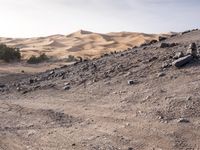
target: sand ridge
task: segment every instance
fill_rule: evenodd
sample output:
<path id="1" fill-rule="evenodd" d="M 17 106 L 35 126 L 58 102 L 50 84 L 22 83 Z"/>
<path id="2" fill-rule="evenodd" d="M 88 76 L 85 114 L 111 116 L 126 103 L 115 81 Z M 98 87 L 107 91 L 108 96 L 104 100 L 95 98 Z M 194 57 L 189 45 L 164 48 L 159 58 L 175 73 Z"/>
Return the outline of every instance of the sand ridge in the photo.
<path id="1" fill-rule="evenodd" d="M 104 34 L 92 32 L 88 31 L 81 30 L 68 35 L 62 35 L 58 34 L 45 37 L 25 38 L 6 38 L 0 37 L 0 43 L 3 43 L 13 47 L 17 47 L 21 49 L 23 59 L 27 59 L 33 55 L 37 56 L 42 53 L 46 53 L 48 56 L 55 57 L 61 59 L 68 57 L 68 55 L 80 56 L 86 58 L 91 58 L 98 57 L 106 53 L 110 53 L 112 51 L 122 51 L 128 48 L 131 48 L 135 46 L 138 46 L 153 39 L 158 39 L 159 35 L 155 34 L 150 34 L 131 32 L 115 32 Z"/>

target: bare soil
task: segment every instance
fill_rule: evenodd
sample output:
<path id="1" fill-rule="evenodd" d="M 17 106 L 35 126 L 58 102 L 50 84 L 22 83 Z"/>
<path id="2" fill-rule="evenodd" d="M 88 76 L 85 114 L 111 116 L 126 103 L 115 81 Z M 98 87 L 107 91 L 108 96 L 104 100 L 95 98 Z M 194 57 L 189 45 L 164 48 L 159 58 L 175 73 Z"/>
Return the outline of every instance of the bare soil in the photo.
<path id="1" fill-rule="evenodd" d="M 0 77 L 0 83 L 5 84 L 0 94 L 0 149 L 5 150 L 200 150 L 200 61 L 196 58 L 188 64 L 179 69 L 166 64 L 171 64 L 175 53 L 181 51 L 185 54 L 190 43 L 195 42 L 199 48 L 200 44 L 200 30 L 195 30 L 182 35 L 178 34 L 162 42 L 169 43 L 178 43 L 172 47 L 160 48 L 161 42 L 144 46 L 113 54 L 89 61 L 82 62 L 54 69 L 50 69 L 45 72 L 30 74 L 13 74 L 7 73 Z M 134 84 L 129 85 L 127 80 L 132 80 Z"/>

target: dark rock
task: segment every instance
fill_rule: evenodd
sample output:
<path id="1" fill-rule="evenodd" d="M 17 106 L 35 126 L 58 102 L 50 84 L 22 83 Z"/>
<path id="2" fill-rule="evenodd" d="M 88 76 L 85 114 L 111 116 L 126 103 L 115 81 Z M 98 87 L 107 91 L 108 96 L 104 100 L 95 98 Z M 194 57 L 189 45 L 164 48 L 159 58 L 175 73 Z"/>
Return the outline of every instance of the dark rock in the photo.
<path id="1" fill-rule="evenodd" d="M 32 80 L 31 78 L 29 81 L 30 84 L 33 84 L 34 82 L 33 78 Z"/>
<path id="2" fill-rule="evenodd" d="M 0 88 L 5 88 L 7 86 L 4 84 L 0 84 Z"/>
<path id="3" fill-rule="evenodd" d="M 178 59 L 173 62 L 172 61 L 172 65 L 178 68 L 179 68 L 185 65 L 193 60 L 193 57 L 190 55 L 188 55 L 184 57 Z"/>
<path id="4" fill-rule="evenodd" d="M 164 48 L 173 47 L 177 45 L 176 43 L 161 43 L 160 48 Z"/>
<path id="5" fill-rule="evenodd" d="M 131 85 L 135 84 L 136 83 L 132 80 L 128 80 L 128 84 Z"/>
<path id="6" fill-rule="evenodd" d="M 158 42 L 158 41 L 154 39 L 153 41 L 152 39 L 149 43 L 149 44 L 153 44 Z"/>
<path id="7" fill-rule="evenodd" d="M 133 148 L 131 147 L 129 147 L 128 150 L 133 150 Z"/>
<path id="8" fill-rule="evenodd" d="M 186 99 L 188 100 L 192 100 L 192 97 L 190 96 Z"/>
<path id="9" fill-rule="evenodd" d="M 173 34 L 171 35 L 170 36 L 170 37 L 174 37 L 178 34 Z"/>
<path id="10" fill-rule="evenodd" d="M 175 53 L 174 57 L 172 58 L 177 59 L 178 59 L 184 56 L 183 52 L 179 52 Z"/>
<path id="11" fill-rule="evenodd" d="M 63 89 L 65 90 L 69 90 L 70 88 L 70 86 L 64 86 Z"/>
<path id="12" fill-rule="evenodd" d="M 169 47 L 169 44 L 167 43 L 161 43 L 160 46 L 160 48 L 165 48 Z"/>
<path id="13" fill-rule="evenodd" d="M 57 86 L 55 84 L 51 83 L 46 86 L 51 88 Z"/>
<path id="14" fill-rule="evenodd" d="M 190 31 L 198 31 L 200 29 L 196 28 L 198 29 L 193 29 Z"/>
<path id="15" fill-rule="evenodd" d="M 60 67 L 61 69 L 69 67 L 67 66 L 69 65 L 64 65 Z"/>
<path id="16" fill-rule="evenodd" d="M 183 32 L 182 31 L 181 35 L 191 32 L 191 30 L 188 30 Z"/>
<path id="17" fill-rule="evenodd" d="M 168 38 L 160 36 L 159 36 L 158 40 L 161 41 L 166 40 Z"/>
<path id="18" fill-rule="evenodd" d="M 159 77 L 162 77 L 166 75 L 164 72 L 161 72 L 160 74 L 159 72 L 157 76 Z"/>
<path id="19" fill-rule="evenodd" d="M 42 87 L 39 85 L 36 86 L 35 87 L 34 85 L 33 90 L 36 90 Z"/>
<path id="20" fill-rule="evenodd" d="M 178 121 L 178 123 L 189 123 L 190 121 L 188 119 L 184 118 L 179 118 Z"/>
<path id="21" fill-rule="evenodd" d="M 197 47 L 195 43 L 191 43 L 189 46 L 190 49 L 195 49 L 196 51 Z"/>
<path id="22" fill-rule="evenodd" d="M 21 93 L 24 94 L 25 94 L 29 92 L 28 90 L 25 90 Z"/>
<path id="23" fill-rule="evenodd" d="M 179 44 L 175 43 L 171 43 L 170 46 L 171 47 L 177 46 Z"/>
<path id="24" fill-rule="evenodd" d="M 188 48 L 187 53 L 187 55 L 192 55 L 193 57 L 197 57 L 197 47 L 195 43 L 191 43 Z"/>
<path id="25" fill-rule="evenodd" d="M 154 56 L 155 57 L 150 58 L 148 62 L 151 62 L 158 59 L 158 57 Z"/>
<path id="26" fill-rule="evenodd" d="M 144 43 L 139 46 L 141 47 L 147 46 L 147 43 Z"/>

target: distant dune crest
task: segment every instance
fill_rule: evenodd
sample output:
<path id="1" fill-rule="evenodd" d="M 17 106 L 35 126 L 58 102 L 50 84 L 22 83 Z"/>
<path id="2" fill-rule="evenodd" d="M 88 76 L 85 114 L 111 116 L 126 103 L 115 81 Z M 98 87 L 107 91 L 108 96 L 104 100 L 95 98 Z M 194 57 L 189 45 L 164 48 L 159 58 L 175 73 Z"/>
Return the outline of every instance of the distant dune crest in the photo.
<path id="1" fill-rule="evenodd" d="M 65 58 L 69 55 L 79 56 L 84 57 L 88 57 L 92 58 L 101 56 L 102 54 L 109 53 L 112 51 L 122 51 L 128 48 L 141 45 L 143 43 L 148 42 L 154 39 L 158 39 L 158 35 L 154 34 L 150 34 L 130 32 L 114 32 L 106 34 L 96 33 L 88 31 L 83 30 L 79 30 L 79 31 L 72 33 L 68 35 L 62 35 L 58 34 L 45 37 L 31 38 L 0 38 L 0 43 L 3 43 L 13 47 L 19 47 L 22 53 L 23 59 L 27 59 L 33 55 L 37 56 L 42 53 L 46 53 L 49 56 L 55 57 L 59 59 Z"/>

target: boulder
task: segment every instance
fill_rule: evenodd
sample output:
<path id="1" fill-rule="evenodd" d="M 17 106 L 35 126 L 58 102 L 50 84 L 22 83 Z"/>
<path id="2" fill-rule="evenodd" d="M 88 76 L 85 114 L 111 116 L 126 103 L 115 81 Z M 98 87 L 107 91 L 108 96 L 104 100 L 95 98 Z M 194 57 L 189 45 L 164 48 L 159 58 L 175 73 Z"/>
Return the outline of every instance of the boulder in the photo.
<path id="1" fill-rule="evenodd" d="M 159 36 L 158 40 L 161 41 L 166 40 L 168 38 L 160 36 Z"/>
<path id="2" fill-rule="evenodd" d="M 167 43 L 161 43 L 160 46 L 160 48 L 164 48 L 169 47 L 169 44 Z"/>
<path id="3" fill-rule="evenodd" d="M 196 51 L 197 47 L 195 43 L 191 43 L 189 46 L 190 49 L 195 49 Z"/>
<path id="4" fill-rule="evenodd" d="M 191 43 L 188 48 L 187 53 L 187 55 L 192 55 L 193 57 L 197 57 L 197 52 L 198 54 L 197 49 L 197 47 L 195 43 Z"/>
<path id="5" fill-rule="evenodd" d="M 162 48 L 173 47 L 177 45 L 176 43 L 161 43 L 160 48 Z"/>
<path id="6" fill-rule="evenodd" d="M 193 56 L 192 55 L 188 55 L 184 57 L 182 57 L 178 59 L 173 62 L 172 61 L 172 65 L 178 68 L 179 68 L 185 65 L 193 60 Z"/>

